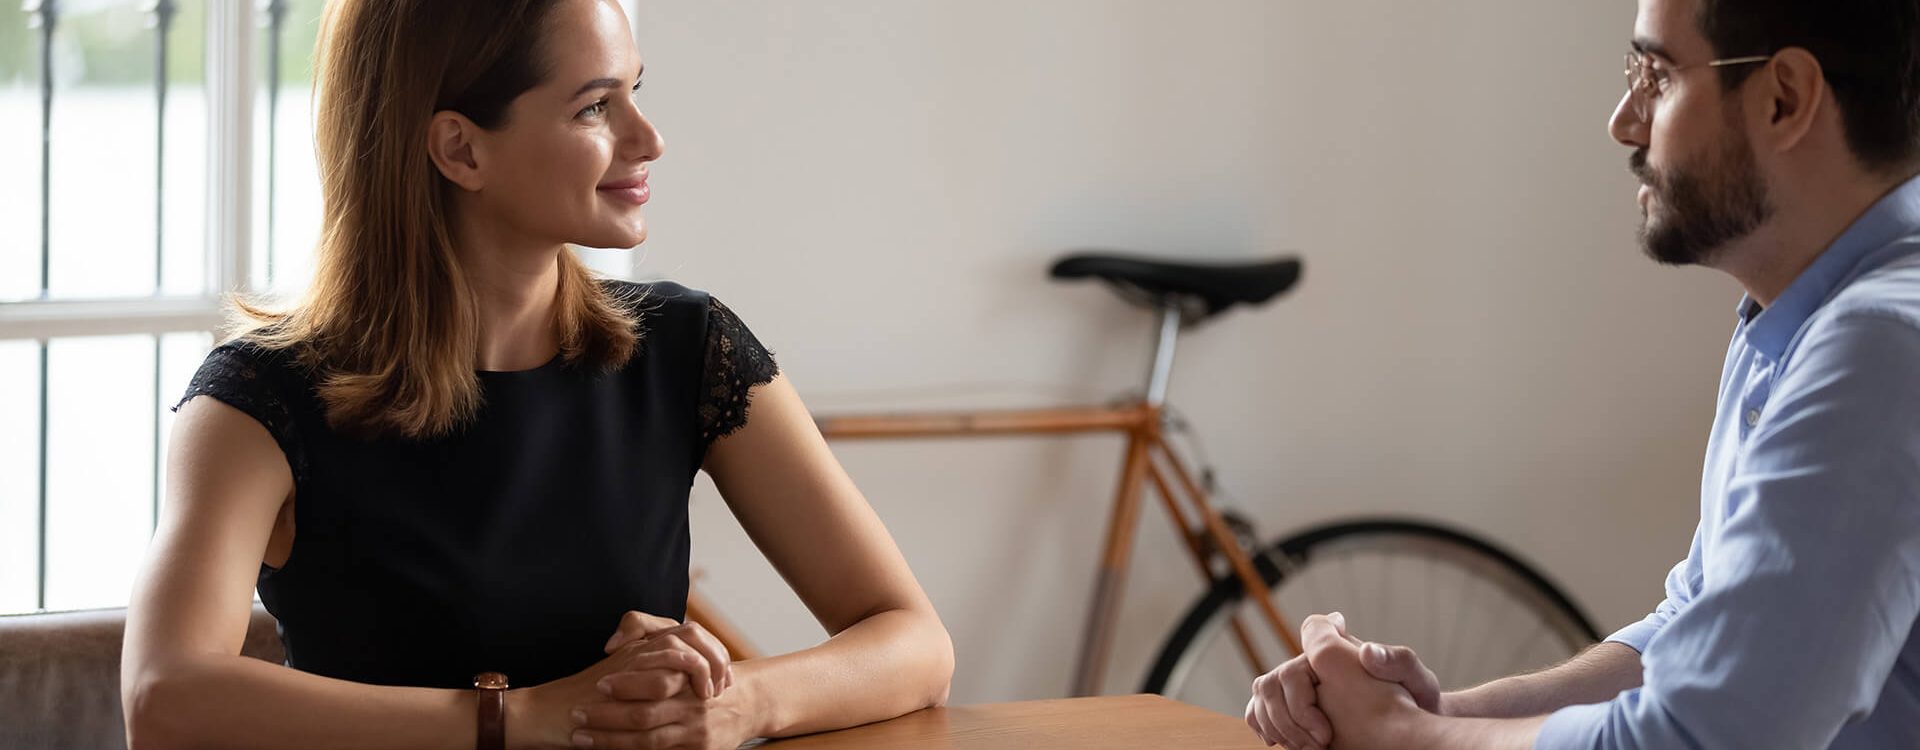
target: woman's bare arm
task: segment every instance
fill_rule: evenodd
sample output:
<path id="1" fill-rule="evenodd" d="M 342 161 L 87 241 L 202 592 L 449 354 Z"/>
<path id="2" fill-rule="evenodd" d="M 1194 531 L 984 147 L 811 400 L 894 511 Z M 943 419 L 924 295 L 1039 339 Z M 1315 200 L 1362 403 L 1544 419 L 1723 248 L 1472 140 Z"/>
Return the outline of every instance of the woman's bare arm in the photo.
<path id="1" fill-rule="evenodd" d="M 793 387 L 783 375 L 752 392 L 752 418 L 737 432 L 714 443 L 704 465 L 744 529 L 832 636 L 824 644 L 789 654 L 734 664 L 744 699 L 753 701 L 759 736 L 783 736 L 826 730 L 882 720 L 946 702 L 954 664 L 949 635 L 882 522 L 835 459 Z"/>
<path id="2" fill-rule="evenodd" d="M 277 517 L 293 486 L 287 460 L 263 426 L 237 409 L 209 397 L 193 399 L 180 409 L 169 460 L 167 501 L 129 608 L 122 673 L 123 699 L 130 746 L 136 750 L 176 748 L 472 748 L 475 743 L 475 703 L 468 691 L 371 686 L 321 677 L 239 655 L 250 616 L 255 579 Z"/>

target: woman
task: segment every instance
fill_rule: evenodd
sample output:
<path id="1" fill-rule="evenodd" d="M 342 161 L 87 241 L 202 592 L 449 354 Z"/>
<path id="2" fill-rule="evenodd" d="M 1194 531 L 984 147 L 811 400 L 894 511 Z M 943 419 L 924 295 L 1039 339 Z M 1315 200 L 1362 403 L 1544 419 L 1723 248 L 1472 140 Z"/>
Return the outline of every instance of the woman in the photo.
<path id="1" fill-rule="evenodd" d="M 807 733 L 880 720 L 945 701 L 954 659 L 946 631 L 883 526 L 832 457 L 795 392 L 741 321 L 712 297 L 675 285 L 596 282 L 563 246 L 630 247 L 643 241 L 648 168 L 664 144 L 631 99 L 642 69 L 622 10 L 613 0 L 332 0 L 320 49 L 317 140 L 326 211 L 315 281 L 300 304 L 279 313 L 241 304 L 250 328 L 209 355 L 178 410 L 165 513 L 130 609 L 122 693 L 133 748 L 732 747 L 752 737 Z M 814 649 L 736 664 L 698 625 L 685 625 L 688 490 L 696 470 L 708 471 L 741 524 L 833 636 Z M 290 668 L 239 657 L 254 588 L 279 620 Z"/>

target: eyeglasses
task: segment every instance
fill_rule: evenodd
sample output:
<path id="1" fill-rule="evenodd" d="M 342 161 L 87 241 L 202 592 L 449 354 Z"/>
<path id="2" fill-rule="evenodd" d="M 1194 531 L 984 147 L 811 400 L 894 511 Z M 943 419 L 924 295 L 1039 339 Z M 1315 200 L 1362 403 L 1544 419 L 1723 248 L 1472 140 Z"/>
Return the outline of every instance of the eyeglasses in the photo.
<path id="1" fill-rule="evenodd" d="M 1625 55 L 1629 98 L 1634 111 L 1641 121 L 1648 121 L 1652 112 L 1652 101 L 1659 95 L 1670 76 L 1676 73 L 1705 68 L 1713 68 L 1769 62 L 1773 55 L 1726 58 L 1693 65 L 1669 66 L 1659 64 L 1651 55 L 1636 51 Z"/>

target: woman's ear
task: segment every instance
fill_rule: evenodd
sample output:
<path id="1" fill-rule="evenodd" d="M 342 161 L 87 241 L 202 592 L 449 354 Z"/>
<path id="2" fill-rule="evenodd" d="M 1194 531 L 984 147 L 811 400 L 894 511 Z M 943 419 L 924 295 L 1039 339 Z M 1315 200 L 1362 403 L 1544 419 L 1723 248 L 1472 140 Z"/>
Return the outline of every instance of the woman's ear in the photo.
<path id="1" fill-rule="evenodd" d="M 458 187 L 475 193 L 484 187 L 484 175 L 480 165 L 476 140 L 481 134 L 481 129 L 465 116 L 453 111 L 442 111 L 434 114 L 428 128 L 428 152 L 435 165 L 443 176 Z"/>

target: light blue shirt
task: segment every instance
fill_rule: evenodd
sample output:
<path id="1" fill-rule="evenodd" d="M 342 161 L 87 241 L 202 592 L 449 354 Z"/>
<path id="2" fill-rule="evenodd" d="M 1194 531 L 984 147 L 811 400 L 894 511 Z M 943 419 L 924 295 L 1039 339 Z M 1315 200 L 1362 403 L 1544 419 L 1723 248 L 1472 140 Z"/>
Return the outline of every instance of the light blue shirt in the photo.
<path id="1" fill-rule="evenodd" d="M 1701 515 L 1688 555 L 1666 578 L 1666 598 L 1651 615 L 1609 637 L 1642 653 L 1644 684 L 1605 703 L 1565 708 L 1548 717 L 1535 750 L 1710 748 L 1718 750 L 1920 749 L 1920 436 L 1920 182 L 1918 177 L 1883 198 L 1843 234 L 1766 309 L 1744 299 L 1726 361 L 1702 476 Z"/>

